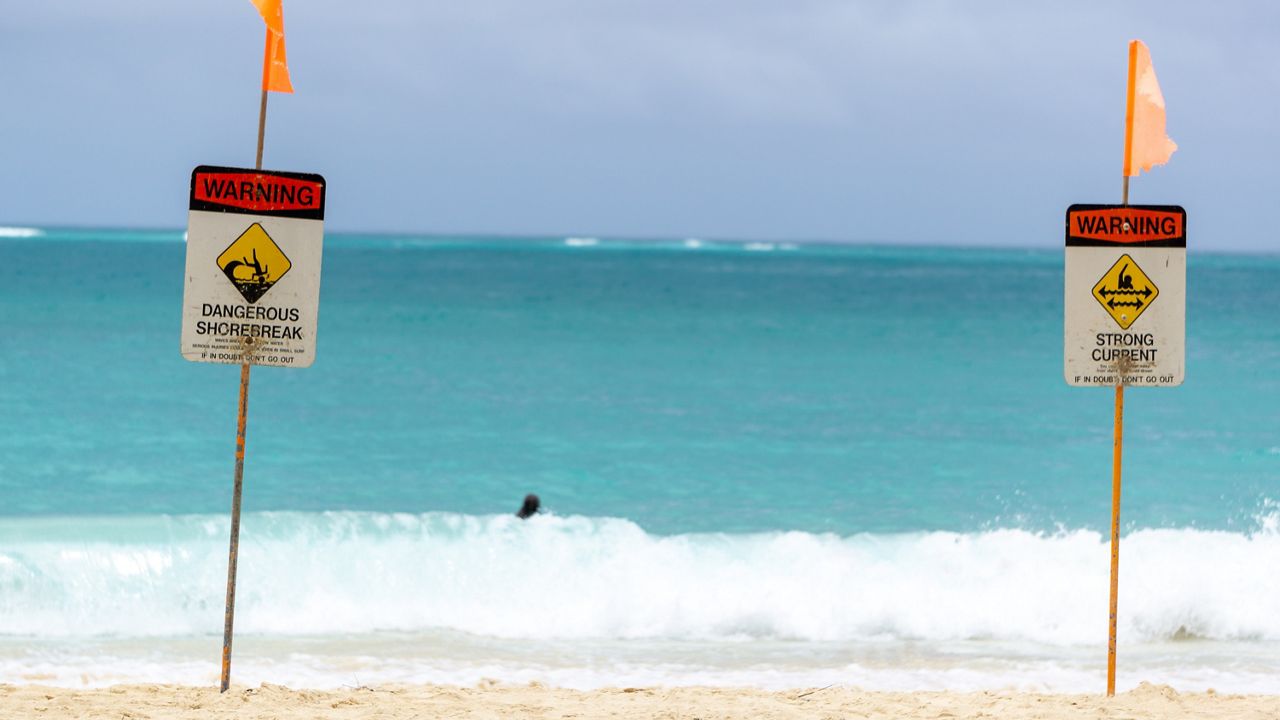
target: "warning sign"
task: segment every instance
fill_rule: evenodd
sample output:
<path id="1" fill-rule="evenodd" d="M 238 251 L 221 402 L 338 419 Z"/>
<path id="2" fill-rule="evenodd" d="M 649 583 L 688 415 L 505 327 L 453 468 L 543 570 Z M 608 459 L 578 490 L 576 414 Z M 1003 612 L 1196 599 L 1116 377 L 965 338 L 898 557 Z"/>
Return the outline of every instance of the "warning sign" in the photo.
<path id="1" fill-rule="evenodd" d="M 217 258 L 217 265 L 241 294 L 247 302 L 254 304 L 292 267 L 288 259 L 259 223 L 255 222 Z"/>
<path id="2" fill-rule="evenodd" d="M 1068 385 L 1112 387 L 1121 382 L 1134 386 L 1177 386 L 1183 382 L 1185 358 L 1185 211 L 1179 206 L 1131 206 L 1073 205 L 1067 211 L 1065 284 L 1064 371 Z"/>
<path id="3" fill-rule="evenodd" d="M 1122 329 L 1128 329 L 1159 295 L 1158 289 L 1129 255 L 1124 253 L 1093 288 L 1093 295 Z"/>
<path id="4" fill-rule="evenodd" d="M 200 362 L 306 367 L 314 361 L 317 323 L 325 193 L 325 180 L 318 175 L 203 166 L 192 172 L 181 350 L 185 359 Z"/>

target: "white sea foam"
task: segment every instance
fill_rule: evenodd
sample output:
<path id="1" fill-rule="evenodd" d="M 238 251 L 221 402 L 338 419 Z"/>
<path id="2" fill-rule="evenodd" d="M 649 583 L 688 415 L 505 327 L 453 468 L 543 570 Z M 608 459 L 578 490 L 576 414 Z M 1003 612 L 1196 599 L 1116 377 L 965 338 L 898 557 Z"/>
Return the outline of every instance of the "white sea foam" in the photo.
<path id="1" fill-rule="evenodd" d="M 932 653 L 914 647 L 898 652 L 793 648 L 787 656 L 758 645 L 709 645 L 649 644 L 638 650 L 624 642 L 583 646 L 535 641 L 516 643 L 461 646 L 439 635 L 400 636 L 359 635 L 328 643 L 305 637 L 270 639 L 239 633 L 232 677 L 237 684 L 252 686 L 266 682 L 310 689 L 389 683 L 428 683 L 473 686 L 489 678 L 519 684 L 534 682 L 579 689 L 627 686 L 749 686 L 776 689 L 841 685 L 896 691 L 1011 689 L 1048 692 L 1098 692 L 1105 684 L 1104 653 L 1062 652 L 1056 658 Z M 210 633 L 204 637 L 138 642 L 42 642 L 23 646 L 0 644 L 0 676 L 12 683 L 103 686 L 118 683 L 214 684 L 218 678 L 221 634 Z M 1117 689 L 1130 690 L 1141 681 L 1169 684 L 1181 690 L 1274 694 L 1277 663 L 1255 652 L 1225 655 L 1187 653 L 1161 655 L 1124 646 Z"/>
<path id="2" fill-rule="evenodd" d="M 0 226 L 0 238 L 30 238 L 43 236 L 45 234 L 43 230 L 37 228 L 23 227 L 10 227 Z"/>
<path id="3" fill-rule="evenodd" d="M 540 516 L 524 523 L 508 516 L 419 515 L 340 512 L 319 514 L 273 513 L 247 515 L 243 523 L 237 627 L 244 632 L 275 635 L 444 630 L 501 638 L 853 641 L 999 641 L 1061 647 L 1095 644 L 1107 610 L 1108 544 L 1096 531 L 1075 531 L 1046 535 L 1017 530 L 838 537 L 797 532 L 654 536 L 627 520 Z M 220 623 L 228 523 L 222 517 L 0 521 L 0 636 L 125 637 L 197 635 Z M 1132 643 L 1196 638 L 1224 641 L 1280 640 L 1280 535 L 1266 518 L 1253 534 L 1176 529 L 1138 530 L 1123 538 L 1121 635 Z"/>
<path id="4" fill-rule="evenodd" d="M 564 239 L 564 245 L 571 247 L 592 247 L 599 244 L 599 239 L 592 237 L 569 237 Z"/>

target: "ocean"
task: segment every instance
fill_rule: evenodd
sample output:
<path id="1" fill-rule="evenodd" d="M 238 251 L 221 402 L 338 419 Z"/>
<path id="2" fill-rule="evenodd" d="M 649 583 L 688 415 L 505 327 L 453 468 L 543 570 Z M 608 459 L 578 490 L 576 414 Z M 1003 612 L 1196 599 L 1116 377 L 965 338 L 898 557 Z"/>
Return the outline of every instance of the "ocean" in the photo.
<path id="1" fill-rule="evenodd" d="M 251 384 L 233 682 L 319 687 L 399 682 L 535 681 L 570 687 L 691 684 L 894 689 L 1004 689 L 1097 692 L 1105 690 L 1113 395 L 1065 385 L 1062 374 L 1063 250 L 1012 250 L 645 239 L 369 236 L 332 234 L 326 240 L 316 363 L 309 369 L 254 368 Z M 182 232 L 0 227 L 0 682 L 73 685 L 148 682 L 216 684 L 219 671 L 239 368 L 185 362 L 178 352 L 185 247 Z M 1187 375 L 1183 387 L 1131 389 L 1126 395 L 1118 682 L 1121 691 L 1148 680 L 1183 689 L 1280 693 L 1280 422 L 1280 328 L 1265 309 L 1280 302 L 1280 256 L 1197 254 L 1188 259 Z M 512 515 L 527 492 L 540 495 L 545 512 L 525 522 Z"/>

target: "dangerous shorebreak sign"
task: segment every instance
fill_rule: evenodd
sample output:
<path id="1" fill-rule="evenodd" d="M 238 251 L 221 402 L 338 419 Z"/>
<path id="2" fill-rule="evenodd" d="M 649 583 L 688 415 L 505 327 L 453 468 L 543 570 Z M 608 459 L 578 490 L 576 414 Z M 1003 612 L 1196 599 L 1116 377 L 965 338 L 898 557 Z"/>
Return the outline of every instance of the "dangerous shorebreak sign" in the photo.
<path id="1" fill-rule="evenodd" d="M 194 169 L 191 180 L 181 347 L 184 359 L 199 362 L 300 367 L 310 367 L 315 358 L 326 182 L 320 175 L 209 166 Z"/>
<path id="2" fill-rule="evenodd" d="M 1119 384 L 1141 387 L 1177 386 L 1183 383 L 1185 366 L 1186 212 L 1181 206 L 1098 205 L 1073 204 L 1066 213 L 1064 360 L 1065 380 L 1072 386 L 1113 387 Z"/>

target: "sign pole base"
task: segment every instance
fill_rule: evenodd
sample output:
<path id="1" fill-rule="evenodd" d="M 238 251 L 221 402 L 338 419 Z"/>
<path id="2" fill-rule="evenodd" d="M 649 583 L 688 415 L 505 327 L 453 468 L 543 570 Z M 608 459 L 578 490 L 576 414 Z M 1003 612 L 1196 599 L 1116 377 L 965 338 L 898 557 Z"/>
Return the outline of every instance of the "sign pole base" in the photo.
<path id="1" fill-rule="evenodd" d="M 224 639 L 222 653 L 222 666 L 220 692 L 226 692 L 229 688 L 235 602 L 239 536 L 246 430 L 248 394 L 251 364 L 246 360 L 241 367 L 235 467 L 231 518 L 230 541 L 227 588 L 224 621 Z"/>

